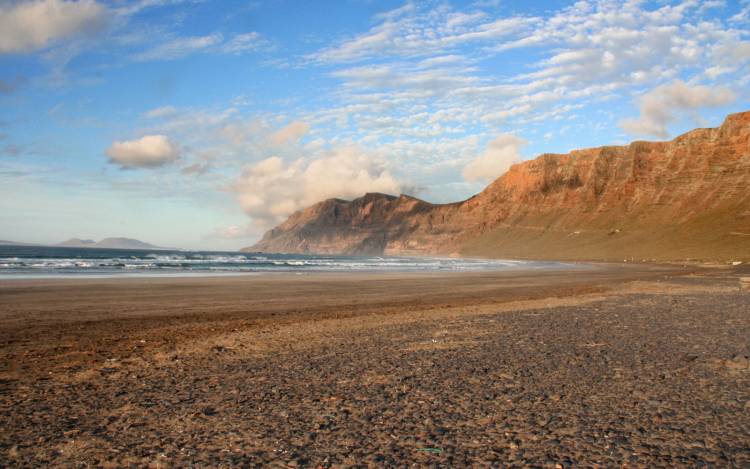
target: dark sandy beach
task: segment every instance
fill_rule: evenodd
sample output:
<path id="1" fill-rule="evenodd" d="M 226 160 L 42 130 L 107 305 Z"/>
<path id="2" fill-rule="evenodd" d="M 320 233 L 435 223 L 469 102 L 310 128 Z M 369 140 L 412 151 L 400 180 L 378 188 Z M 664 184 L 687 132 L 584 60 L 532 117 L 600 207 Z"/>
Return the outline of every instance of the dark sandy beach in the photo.
<path id="1" fill-rule="evenodd" d="M 283 275 L 213 278 L 0 281 L 0 466 L 274 466 L 278 467 L 425 466 L 660 467 L 667 466 L 749 467 L 750 459 L 750 293 L 741 281 L 750 269 L 621 265 L 603 265 L 576 271 L 438 274 Z"/>

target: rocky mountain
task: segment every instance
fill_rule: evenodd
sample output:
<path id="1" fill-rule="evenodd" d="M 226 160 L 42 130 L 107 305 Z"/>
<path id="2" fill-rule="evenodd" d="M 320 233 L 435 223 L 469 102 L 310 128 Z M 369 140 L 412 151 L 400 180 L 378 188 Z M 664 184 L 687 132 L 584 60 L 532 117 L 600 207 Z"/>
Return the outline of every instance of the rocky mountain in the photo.
<path id="1" fill-rule="evenodd" d="M 97 242 L 93 240 L 87 239 L 72 238 L 56 245 L 60 247 L 78 247 L 91 248 L 114 249 L 138 249 L 142 250 L 161 249 L 170 249 L 159 247 L 136 239 L 117 237 L 109 237 Z"/>
<path id="2" fill-rule="evenodd" d="M 620 260 L 735 259 L 750 260 L 750 112 L 730 115 L 719 128 L 693 130 L 668 142 L 637 141 L 625 146 L 610 146 L 572 151 L 567 154 L 547 154 L 515 165 L 476 196 L 461 202 L 437 205 L 404 195 L 369 194 L 351 201 L 328 199 L 291 215 L 288 220 L 266 233 L 262 239 L 246 251 L 406 255 L 458 255 L 491 257 Z"/>

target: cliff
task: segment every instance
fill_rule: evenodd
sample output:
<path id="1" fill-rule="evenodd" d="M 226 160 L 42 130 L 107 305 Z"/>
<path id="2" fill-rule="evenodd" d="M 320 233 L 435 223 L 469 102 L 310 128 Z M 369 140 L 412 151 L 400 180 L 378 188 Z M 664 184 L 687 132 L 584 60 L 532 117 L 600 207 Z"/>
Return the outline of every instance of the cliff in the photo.
<path id="1" fill-rule="evenodd" d="M 293 214 L 288 220 L 266 233 L 262 239 L 246 251 L 406 255 L 458 255 L 492 257 L 617 260 L 629 259 L 750 259 L 750 112 L 730 115 L 719 128 L 693 130 L 668 142 L 637 141 L 625 146 L 610 146 L 573 151 L 567 154 L 548 154 L 515 165 L 478 195 L 459 203 L 437 205 L 404 195 L 398 197 L 371 193 L 351 201 L 329 199 Z"/>

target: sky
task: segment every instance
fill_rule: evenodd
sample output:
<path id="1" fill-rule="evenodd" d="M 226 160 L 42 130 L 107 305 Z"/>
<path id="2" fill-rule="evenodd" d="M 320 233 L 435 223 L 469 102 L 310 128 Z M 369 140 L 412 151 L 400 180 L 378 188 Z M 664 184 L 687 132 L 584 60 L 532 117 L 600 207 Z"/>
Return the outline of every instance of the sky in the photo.
<path id="1" fill-rule="evenodd" d="M 0 239 L 51 244 L 70 238 L 132 237 L 159 245 L 195 249 L 234 250 L 251 244 L 267 230 L 297 210 L 329 197 L 352 199 L 367 192 L 406 193 L 436 203 L 459 201 L 476 193 L 514 164 L 543 154 L 641 140 L 666 140 L 695 127 L 717 127 L 728 113 L 750 110 L 750 1 L 524 1 L 502 0 L 455 1 L 325 0 L 313 1 L 85 0 L 0 0 Z"/>

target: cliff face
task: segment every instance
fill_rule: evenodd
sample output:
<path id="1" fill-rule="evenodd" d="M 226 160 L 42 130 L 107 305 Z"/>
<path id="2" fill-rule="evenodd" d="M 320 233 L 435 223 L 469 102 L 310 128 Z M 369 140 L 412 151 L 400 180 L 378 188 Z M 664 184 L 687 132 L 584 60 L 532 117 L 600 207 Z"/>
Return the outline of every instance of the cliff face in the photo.
<path id="1" fill-rule="evenodd" d="M 368 194 L 352 201 L 329 199 L 294 214 L 285 222 L 266 233 L 263 239 L 246 251 L 410 255 L 463 255 L 497 257 L 618 260 L 629 259 L 750 259 L 750 112 L 730 115 L 719 129 L 695 129 L 669 142 L 634 142 L 629 145 L 577 150 L 565 155 L 545 154 L 531 161 L 516 164 L 479 194 L 463 202 L 438 206 L 407 196 L 396 197 L 380 194 Z"/>

